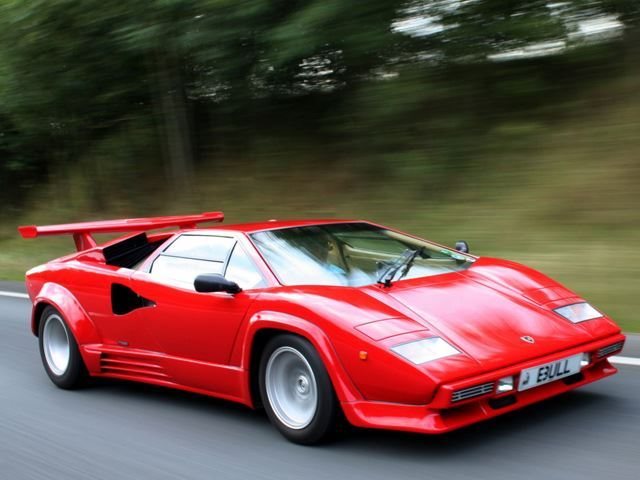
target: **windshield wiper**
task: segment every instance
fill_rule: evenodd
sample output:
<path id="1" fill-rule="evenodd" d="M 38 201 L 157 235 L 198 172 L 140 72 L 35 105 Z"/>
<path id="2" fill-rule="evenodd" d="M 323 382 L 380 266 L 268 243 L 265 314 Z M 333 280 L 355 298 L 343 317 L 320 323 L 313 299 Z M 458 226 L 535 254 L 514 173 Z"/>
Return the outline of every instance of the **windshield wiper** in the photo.
<path id="1" fill-rule="evenodd" d="M 400 278 L 404 277 L 407 274 L 416 258 L 424 254 L 424 247 L 414 250 L 408 249 L 381 273 L 378 279 L 378 283 L 382 284 L 386 287 L 390 287 L 394 278 L 400 269 L 404 267 L 404 270 Z"/>

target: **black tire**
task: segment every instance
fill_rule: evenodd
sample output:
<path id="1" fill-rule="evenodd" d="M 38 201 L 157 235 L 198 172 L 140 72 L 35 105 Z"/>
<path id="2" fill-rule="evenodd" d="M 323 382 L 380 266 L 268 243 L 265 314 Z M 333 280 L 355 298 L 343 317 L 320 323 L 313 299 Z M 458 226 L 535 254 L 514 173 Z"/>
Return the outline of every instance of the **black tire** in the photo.
<path id="1" fill-rule="evenodd" d="M 49 305 L 44 309 L 40 318 L 39 329 L 39 347 L 42 363 L 47 374 L 53 383 L 60 388 L 65 389 L 75 389 L 82 386 L 85 382 L 88 376 L 87 370 L 79 351 L 77 343 L 63 316 L 59 311 Z M 45 351 L 44 339 L 45 335 L 45 326 L 49 320 L 55 321 L 58 319 L 67 336 L 69 348 L 68 364 L 65 369 L 59 372 L 54 371 L 55 367 L 49 365 Z"/>
<path id="2" fill-rule="evenodd" d="M 259 385 L 262 402 L 268 417 L 272 424 L 289 440 L 294 443 L 306 445 L 316 444 L 328 440 L 335 431 L 339 410 L 339 404 L 330 379 L 325 367 L 319 355 L 313 346 L 306 340 L 298 336 L 289 334 L 282 334 L 271 339 L 265 347 L 262 353 L 259 372 Z M 293 428 L 279 417 L 269 396 L 267 386 L 267 367 L 271 358 L 277 351 L 281 351 L 283 347 L 294 350 L 304 358 L 312 370 L 317 394 L 317 405 L 311 421 L 303 427 Z"/>

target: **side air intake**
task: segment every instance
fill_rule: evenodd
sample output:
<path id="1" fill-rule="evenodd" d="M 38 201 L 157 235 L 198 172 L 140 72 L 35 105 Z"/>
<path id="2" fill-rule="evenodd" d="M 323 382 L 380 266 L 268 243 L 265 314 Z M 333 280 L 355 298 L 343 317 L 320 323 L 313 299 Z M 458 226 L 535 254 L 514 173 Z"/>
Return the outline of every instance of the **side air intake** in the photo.
<path id="1" fill-rule="evenodd" d="M 114 353 L 102 353 L 100 359 L 101 373 L 137 377 L 143 377 L 151 379 L 163 380 L 167 380 L 168 376 L 160 365 L 152 362 Z"/>

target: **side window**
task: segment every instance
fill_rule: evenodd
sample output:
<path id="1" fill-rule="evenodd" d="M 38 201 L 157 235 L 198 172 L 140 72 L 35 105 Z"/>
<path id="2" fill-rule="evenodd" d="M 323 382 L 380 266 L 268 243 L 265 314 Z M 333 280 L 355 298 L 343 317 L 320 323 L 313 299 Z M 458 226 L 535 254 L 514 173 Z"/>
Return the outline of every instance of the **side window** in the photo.
<path id="1" fill-rule="evenodd" d="M 163 254 L 166 255 L 223 263 L 225 262 L 236 240 L 229 237 L 221 237 L 185 234 L 179 237 L 164 250 Z"/>
<path id="2" fill-rule="evenodd" d="M 226 278 L 237 283 L 242 289 L 252 289 L 266 287 L 266 282 L 258 268 L 249 256 L 240 245 L 236 245 L 229 260 L 225 275 Z"/>
<path id="3" fill-rule="evenodd" d="M 160 254 L 153 263 L 150 272 L 153 276 L 180 287 L 193 289 L 193 282 L 198 275 L 208 273 L 216 273 L 223 274 L 228 256 L 236 242 L 234 238 L 184 234 L 179 237 Z"/>

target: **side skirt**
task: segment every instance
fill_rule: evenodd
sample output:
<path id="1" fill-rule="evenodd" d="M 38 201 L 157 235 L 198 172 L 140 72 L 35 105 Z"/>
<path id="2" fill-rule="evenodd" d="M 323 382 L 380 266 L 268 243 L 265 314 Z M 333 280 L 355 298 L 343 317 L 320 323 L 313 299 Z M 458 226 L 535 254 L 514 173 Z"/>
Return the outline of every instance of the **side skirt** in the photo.
<path id="1" fill-rule="evenodd" d="M 165 355 L 148 351 L 108 345 L 93 344 L 81 346 L 82 356 L 91 376 L 120 379 L 173 388 L 237 402 L 252 407 L 251 395 L 247 387 L 249 383 L 247 377 L 249 373 L 240 367 L 214 364 Z"/>

